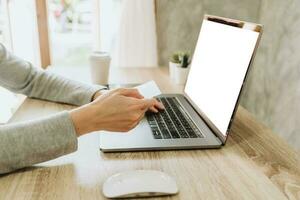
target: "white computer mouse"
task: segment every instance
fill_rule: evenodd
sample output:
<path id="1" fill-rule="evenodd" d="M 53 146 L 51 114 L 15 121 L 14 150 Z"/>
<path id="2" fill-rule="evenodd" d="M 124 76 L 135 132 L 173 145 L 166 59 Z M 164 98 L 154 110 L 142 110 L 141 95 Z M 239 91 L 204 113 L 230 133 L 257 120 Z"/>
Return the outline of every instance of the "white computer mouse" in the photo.
<path id="1" fill-rule="evenodd" d="M 107 179 L 103 185 L 103 193 L 105 197 L 110 198 L 122 198 L 137 197 L 160 196 L 178 194 L 178 188 L 176 183 L 174 179 L 165 173 L 160 171 L 146 170 L 135 170 L 133 171 L 122 172 L 112 176 Z"/>

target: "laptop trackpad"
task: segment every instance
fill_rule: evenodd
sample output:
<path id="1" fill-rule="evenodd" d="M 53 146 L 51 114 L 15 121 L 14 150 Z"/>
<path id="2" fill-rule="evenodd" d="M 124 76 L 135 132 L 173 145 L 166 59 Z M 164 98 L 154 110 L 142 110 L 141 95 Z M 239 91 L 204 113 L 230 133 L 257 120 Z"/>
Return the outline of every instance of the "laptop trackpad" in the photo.
<path id="1" fill-rule="evenodd" d="M 136 127 L 128 132 L 113 132 L 101 131 L 100 134 L 100 147 L 103 148 L 107 147 L 112 148 L 116 148 L 122 146 L 134 146 L 138 145 L 139 146 L 144 144 L 149 144 L 149 141 L 154 140 L 152 134 L 152 132 L 149 126 L 146 118 L 144 117 Z"/>

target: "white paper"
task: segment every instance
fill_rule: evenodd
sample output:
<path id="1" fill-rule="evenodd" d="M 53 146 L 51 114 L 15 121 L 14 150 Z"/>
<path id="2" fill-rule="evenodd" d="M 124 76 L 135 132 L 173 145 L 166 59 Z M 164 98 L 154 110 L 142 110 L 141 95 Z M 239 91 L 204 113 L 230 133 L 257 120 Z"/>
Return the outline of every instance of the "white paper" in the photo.
<path id="1" fill-rule="evenodd" d="M 147 99 L 152 98 L 156 96 L 161 94 L 161 92 L 159 88 L 155 82 L 155 81 L 152 80 L 152 81 L 147 82 L 136 87 L 135 87 L 140 93 L 142 95 Z"/>

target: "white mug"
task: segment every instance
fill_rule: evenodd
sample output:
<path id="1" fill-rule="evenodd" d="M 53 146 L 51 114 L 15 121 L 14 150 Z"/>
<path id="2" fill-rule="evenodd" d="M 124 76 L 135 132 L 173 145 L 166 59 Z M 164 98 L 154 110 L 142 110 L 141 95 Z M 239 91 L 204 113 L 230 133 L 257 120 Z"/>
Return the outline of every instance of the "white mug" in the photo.
<path id="1" fill-rule="evenodd" d="M 90 67 L 91 79 L 93 84 L 106 85 L 108 84 L 109 73 L 110 65 L 111 58 L 107 52 L 96 52 L 98 51 L 94 52 L 89 56 Z"/>

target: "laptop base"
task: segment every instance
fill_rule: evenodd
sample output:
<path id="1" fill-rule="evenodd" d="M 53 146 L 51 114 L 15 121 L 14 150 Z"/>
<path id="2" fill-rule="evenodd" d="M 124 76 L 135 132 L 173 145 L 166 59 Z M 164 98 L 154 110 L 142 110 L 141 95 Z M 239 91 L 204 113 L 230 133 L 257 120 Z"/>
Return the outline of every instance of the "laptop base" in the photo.
<path id="1" fill-rule="evenodd" d="M 137 127 L 126 133 L 110 132 L 100 132 L 100 147 L 101 151 L 106 152 L 146 151 L 159 150 L 170 150 L 193 149 L 200 149 L 219 148 L 222 146 L 222 142 L 214 134 L 208 127 L 188 102 L 184 96 L 180 94 L 165 94 L 158 97 L 176 97 L 182 106 L 188 114 L 193 121 L 201 131 L 204 136 L 203 138 L 183 138 L 161 139 L 156 139 L 154 138 L 150 127 L 146 118 L 143 118 Z"/>

